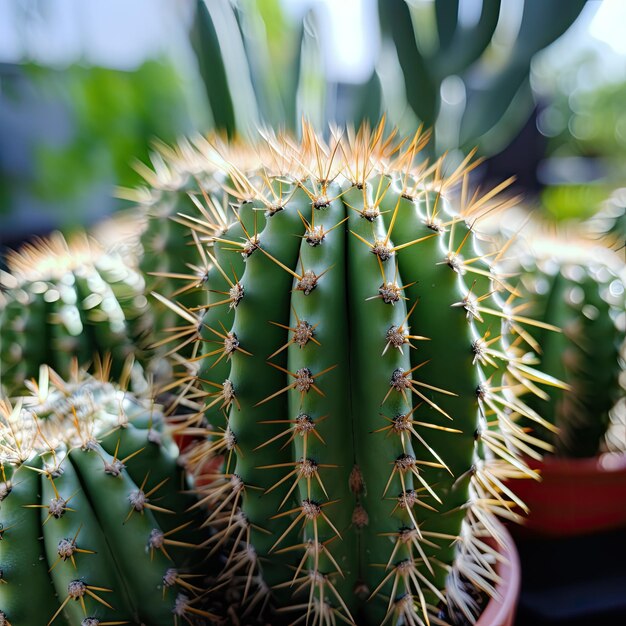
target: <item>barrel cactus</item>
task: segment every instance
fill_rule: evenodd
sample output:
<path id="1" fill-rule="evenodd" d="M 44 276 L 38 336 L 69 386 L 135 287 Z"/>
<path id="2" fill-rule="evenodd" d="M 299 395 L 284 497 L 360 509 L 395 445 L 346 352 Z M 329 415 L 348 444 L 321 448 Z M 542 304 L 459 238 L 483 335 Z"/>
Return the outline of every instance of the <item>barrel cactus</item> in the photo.
<path id="1" fill-rule="evenodd" d="M 0 281 L 3 291 L 0 295 L 0 328 L 2 335 L 0 346 L 0 372 L 2 384 L 8 394 L 20 393 L 24 381 L 37 376 L 40 364 L 48 364 L 65 377 L 70 374 L 72 362 L 76 359 L 81 366 L 93 363 L 96 358 L 110 358 L 111 375 L 120 376 L 128 359 L 143 356 L 145 346 L 144 335 L 149 325 L 143 279 L 136 269 L 128 265 L 120 255 L 107 252 L 84 234 L 68 241 L 58 232 L 46 239 L 37 241 L 7 255 L 8 272 L 1 272 Z"/>
<path id="2" fill-rule="evenodd" d="M 164 625 L 195 624 L 194 617 L 208 618 L 210 614 L 201 607 L 201 579 L 191 569 L 199 560 L 195 544 L 199 542 L 201 521 L 192 497 L 184 491 L 183 473 L 176 461 L 177 450 L 163 429 L 163 418 L 157 409 L 108 383 L 91 378 L 70 382 L 63 382 L 45 367 L 31 396 L 21 398 L 11 406 L 6 400 L 0 404 L 0 560 L 2 564 L 0 591 L 0 623 L 14 626 L 136 624 Z"/>
<path id="3" fill-rule="evenodd" d="M 207 307 L 194 311 L 172 301 L 169 306 L 180 313 L 200 345 L 183 378 L 184 400 L 200 405 L 199 417 L 182 423 L 181 432 L 206 437 L 184 454 L 209 510 L 213 551 L 226 551 L 221 579 L 240 592 L 234 609 L 244 619 L 261 614 L 272 623 L 379 624 L 474 623 L 484 594 L 494 594 L 498 561 L 488 539 L 496 532 L 492 514 L 506 514 L 514 497 L 502 483 L 502 477 L 527 471 L 512 450 L 523 448 L 530 436 L 511 419 L 511 414 L 536 416 L 512 393 L 525 371 L 537 381 L 542 376 L 530 367 L 521 369 L 500 340 L 502 321 L 521 324 L 506 298 L 492 299 L 492 293 L 509 287 L 474 246 L 473 220 L 499 203 L 492 193 L 469 196 L 466 184 L 457 203 L 453 191 L 455 184 L 466 179 L 467 162 L 445 179 L 440 166 L 416 163 L 425 135 L 402 141 L 380 128 L 333 136 L 328 145 L 305 125 L 301 143 L 285 136 L 267 136 L 260 144 L 256 175 L 251 178 L 230 162 L 227 146 L 224 150 L 225 173 L 239 182 L 239 201 L 231 214 L 230 225 L 205 240 Z M 463 207 L 463 216 L 453 211 L 454 202 Z"/>
<path id="4" fill-rule="evenodd" d="M 624 266 L 614 253 L 582 239 L 575 240 L 571 235 L 566 241 L 536 235 L 530 243 L 528 253 L 518 255 L 522 275 L 520 289 L 525 297 L 529 314 L 561 329 L 561 333 L 539 330 L 536 336 L 542 370 L 566 382 L 570 389 L 552 388 L 547 391 L 547 402 L 537 397 L 529 397 L 527 403 L 554 425 L 559 430 L 553 433 L 540 426 L 535 426 L 536 435 L 554 444 L 556 455 L 589 458 L 600 452 L 609 423 L 609 412 L 624 393 L 619 379 L 625 365 L 619 352 L 626 336 Z"/>

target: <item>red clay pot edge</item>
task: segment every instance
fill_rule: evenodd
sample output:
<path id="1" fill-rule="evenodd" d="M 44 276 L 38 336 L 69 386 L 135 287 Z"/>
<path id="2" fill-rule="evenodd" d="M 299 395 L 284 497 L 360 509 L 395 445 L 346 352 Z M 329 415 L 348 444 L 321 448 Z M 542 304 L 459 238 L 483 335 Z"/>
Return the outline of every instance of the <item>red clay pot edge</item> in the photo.
<path id="1" fill-rule="evenodd" d="M 530 513 L 521 526 L 512 529 L 515 535 L 570 536 L 592 533 L 626 525 L 626 510 L 623 505 L 626 494 L 626 454 L 605 454 L 601 456 L 582 459 L 567 459 L 547 456 L 542 462 L 526 459 L 530 467 L 540 470 L 543 479 L 540 483 L 530 480 L 510 481 L 509 485 L 529 507 Z"/>
<path id="2" fill-rule="evenodd" d="M 607 453 L 599 456 L 586 458 L 579 458 L 575 459 L 550 456 L 546 456 L 540 461 L 529 458 L 524 459 L 531 469 L 543 469 L 550 472 L 555 475 L 565 475 L 569 477 L 576 476 L 587 475 L 592 476 L 598 473 L 609 474 L 626 471 L 626 454 L 612 453 Z"/>
<path id="3" fill-rule="evenodd" d="M 505 527 L 498 523 L 504 545 L 498 545 L 500 553 L 504 555 L 505 560 L 499 564 L 497 570 L 501 580 L 497 587 L 498 597 L 491 598 L 475 626 L 513 626 L 521 583 L 521 567 L 516 547 L 512 537 Z"/>

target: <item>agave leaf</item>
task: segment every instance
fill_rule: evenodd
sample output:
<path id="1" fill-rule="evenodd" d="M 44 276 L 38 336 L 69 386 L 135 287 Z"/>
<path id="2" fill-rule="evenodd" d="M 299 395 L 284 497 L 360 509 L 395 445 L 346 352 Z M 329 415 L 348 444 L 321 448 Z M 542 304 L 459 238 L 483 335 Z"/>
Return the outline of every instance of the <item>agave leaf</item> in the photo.
<path id="1" fill-rule="evenodd" d="M 418 47 L 413 26 L 411 12 L 405 0 L 379 0 L 379 11 L 383 32 L 393 40 L 404 78 L 407 98 L 410 105 L 423 123 L 429 127 L 434 125 L 439 106 L 439 86 L 431 74 L 428 61 Z"/>
<path id="2" fill-rule="evenodd" d="M 235 118 L 232 99 L 228 86 L 226 71 L 214 25 L 204 0 L 198 0 L 195 19 L 191 35 L 192 46 L 198 60 L 198 65 L 212 112 L 214 124 L 218 127 L 226 130 L 230 136 L 235 132 Z"/>
<path id="3" fill-rule="evenodd" d="M 247 61 L 241 30 L 233 7 L 228 0 L 198 0 L 196 21 L 192 34 L 192 43 L 198 59 L 200 71 L 212 110 L 215 125 L 232 135 L 236 132 L 246 134 L 258 126 L 258 112 L 257 99 L 252 82 L 250 67 Z"/>
<path id="4" fill-rule="evenodd" d="M 435 8 L 440 52 L 448 51 L 453 42 L 458 25 L 459 0 L 435 0 Z"/>
<path id="5" fill-rule="evenodd" d="M 500 15 L 501 0 L 483 0 L 480 17 L 476 25 L 469 27 L 457 26 L 453 39 L 445 46 L 440 46 L 440 54 L 436 61 L 438 74 L 442 78 L 450 75 L 459 74 L 480 58 L 491 41 Z M 452 0 L 436 0 L 438 24 L 439 20 L 440 4 L 452 4 Z M 440 43 L 442 40 L 442 35 L 440 31 Z"/>

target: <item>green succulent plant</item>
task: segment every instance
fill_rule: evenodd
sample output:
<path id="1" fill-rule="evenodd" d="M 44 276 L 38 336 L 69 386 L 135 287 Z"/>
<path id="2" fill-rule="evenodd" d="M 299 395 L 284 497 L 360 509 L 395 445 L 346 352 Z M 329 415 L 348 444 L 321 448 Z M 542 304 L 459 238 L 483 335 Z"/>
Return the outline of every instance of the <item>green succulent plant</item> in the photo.
<path id="1" fill-rule="evenodd" d="M 367 127 L 324 142 L 305 124 L 302 141 L 268 135 L 255 146 L 258 161 L 252 177 L 246 177 L 223 145 L 224 174 L 238 182 L 238 202 L 229 218 L 230 225 L 203 241 L 208 306 L 194 312 L 173 301 L 169 306 L 185 319 L 197 345 L 181 379 L 183 401 L 198 403 L 198 416 L 183 421 L 179 432 L 206 437 L 184 454 L 210 512 L 214 550 L 227 550 L 221 578 L 239 590 L 238 614 L 260 614 L 277 624 L 285 613 L 308 623 L 409 624 L 473 622 L 481 609 L 476 593 L 493 594 L 498 570 L 487 538 L 495 532 L 493 513 L 508 515 L 513 496 L 500 478 L 528 471 L 512 450 L 525 447 L 531 438 L 509 418 L 509 409 L 531 418 L 538 416 L 511 393 L 525 375 L 500 338 L 502 321 L 518 323 L 520 319 L 491 294 L 509 287 L 475 246 L 472 221 L 501 202 L 492 193 L 467 195 L 467 162 L 445 179 L 438 164 L 418 164 L 416 156 L 427 141 L 422 133 L 402 142 L 382 124 L 371 132 Z M 196 228 L 202 233 L 213 227 L 198 215 Z M 460 200 L 451 191 L 459 181 L 465 181 Z M 535 381 L 542 375 L 527 367 Z"/>
<path id="2" fill-rule="evenodd" d="M 0 273 L 0 327 L 2 334 L 0 345 L 0 372 L 2 385 L 9 394 L 19 394 L 26 380 L 37 377 L 40 365 L 48 364 L 63 376 L 69 376 L 74 360 L 84 367 L 99 358 L 108 360 L 112 376 L 119 378 L 128 359 L 145 357 L 144 336 L 150 325 L 142 275 L 117 254 L 105 252 L 96 242 L 82 235 L 68 241 L 58 232 L 45 239 L 41 239 L 7 255 L 8 272 Z"/>
<path id="3" fill-rule="evenodd" d="M 571 237 L 549 238 L 537 236 L 530 243 L 528 253 L 520 255 L 521 289 L 525 298 L 529 315 L 550 325 L 558 327 L 561 332 L 540 329 L 535 336 L 537 356 L 542 370 L 567 384 L 567 390 L 555 387 L 545 390 L 545 399 L 535 396 L 528 399 L 527 404 L 544 417 L 557 431 L 536 425 L 535 430 L 538 436 L 554 445 L 555 455 L 576 457 L 592 457 L 600 452 L 609 423 L 609 412 L 624 393 L 619 378 L 625 367 L 620 353 L 625 337 L 625 292 L 623 263 L 613 253 L 591 242 Z"/>
<path id="4" fill-rule="evenodd" d="M 69 626 L 103 626 L 107 624 L 144 624 L 157 625 L 195 624 L 194 617 L 211 617 L 202 607 L 201 579 L 193 574 L 199 551 L 194 549 L 200 536 L 201 515 L 186 487 L 183 470 L 177 463 L 177 448 L 164 430 L 163 416 L 156 407 L 99 379 L 89 378 L 64 383 L 53 371 L 43 367 L 38 385 L 32 384 L 32 395 L 0 404 L 0 560 L 3 569 L 0 590 L 0 623 L 15 626 L 41 626 L 45 624 L 65 624 Z"/>

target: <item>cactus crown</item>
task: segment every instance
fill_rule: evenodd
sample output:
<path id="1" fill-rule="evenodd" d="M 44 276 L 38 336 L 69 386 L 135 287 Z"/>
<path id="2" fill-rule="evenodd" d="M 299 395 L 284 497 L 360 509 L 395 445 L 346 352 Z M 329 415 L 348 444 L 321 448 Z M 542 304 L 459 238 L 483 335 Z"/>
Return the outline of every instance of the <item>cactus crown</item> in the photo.
<path id="1" fill-rule="evenodd" d="M 190 324 L 186 332 L 176 328 L 173 340 L 195 345 L 182 376 L 183 400 L 200 405 L 198 415 L 182 423 L 181 430 L 197 434 L 202 428 L 207 438 L 186 455 L 190 468 L 200 474 L 214 456 L 224 458 L 222 471 L 201 478 L 203 499 L 210 507 L 214 549 L 228 548 L 223 575 L 239 590 L 240 611 L 279 609 L 273 620 L 288 610 L 313 623 L 414 624 L 475 619 L 479 606 L 472 588 L 492 593 L 497 579 L 495 553 L 484 539 L 496 533 L 492 513 L 507 514 L 513 496 L 500 478 L 526 470 L 513 450 L 525 448 L 531 438 L 515 422 L 515 414 L 537 416 L 512 393 L 528 375 L 539 381 L 542 375 L 512 358 L 502 338 L 501 322 L 522 324 L 510 304 L 510 288 L 476 247 L 472 224 L 482 213 L 508 203 L 493 193 L 468 194 L 469 158 L 445 178 L 442 162 L 418 163 L 416 157 L 428 138 L 420 132 L 406 141 L 380 127 L 333 133 L 327 144 L 305 124 L 300 143 L 287 136 L 265 136 L 256 148 L 256 163 L 243 165 L 223 147 L 224 181 L 236 202 L 227 228 L 213 224 L 208 209 L 190 216 L 207 276 L 205 304 L 191 309 L 172 301 L 168 305 Z M 492 297 L 497 290 L 507 293 L 506 299 Z M 461 182 L 460 198 L 452 190 Z"/>
<path id="2" fill-rule="evenodd" d="M 163 431 L 163 416 L 153 407 L 103 381 L 89 377 L 66 383 L 44 366 L 31 396 L 20 398 L 13 407 L 5 400 L 0 405 L 0 512 L 2 580 L 0 587 L 0 613 L 7 624 L 71 624 L 76 626 L 132 623 L 174 626 L 184 617 L 210 615 L 199 606 L 202 593 L 190 569 L 197 560 L 195 548 L 200 522 L 197 512 L 188 512 L 195 500 L 182 492 L 185 486 L 172 442 Z"/>

